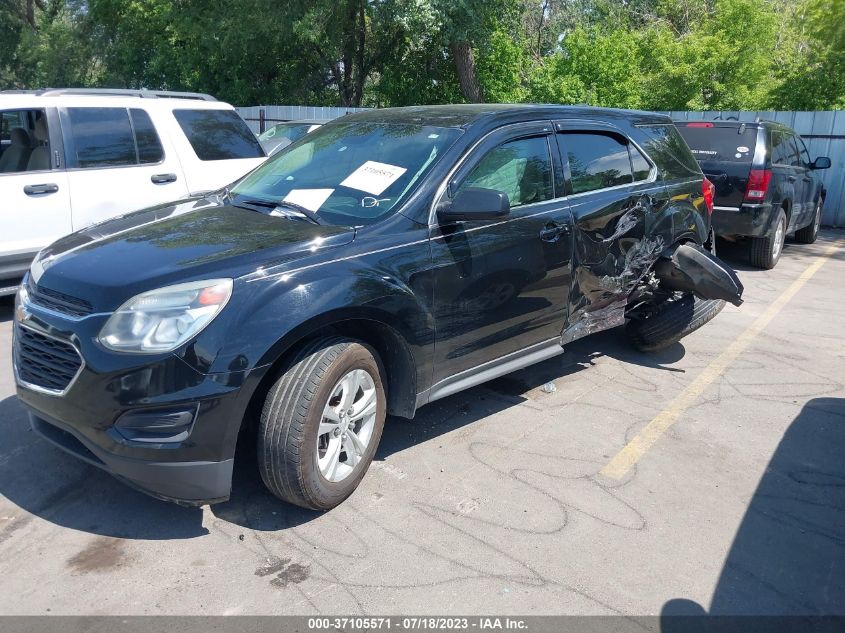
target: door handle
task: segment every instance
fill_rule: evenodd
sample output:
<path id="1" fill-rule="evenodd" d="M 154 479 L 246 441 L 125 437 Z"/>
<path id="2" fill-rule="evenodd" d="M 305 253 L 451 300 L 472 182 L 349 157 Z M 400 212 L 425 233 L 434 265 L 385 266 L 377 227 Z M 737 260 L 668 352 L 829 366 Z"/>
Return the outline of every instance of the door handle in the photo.
<path id="1" fill-rule="evenodd" d="M 53 183 L 45 183 L 47 184 L 26 185 L 23 189 L 24 193 L 29 196 L 50 194 L 58 192 L 59 188 L 57 184 Z"/>
<path id="2" fill-rule="evenodd" d="M 160 174 L 152 175 L 151 178 L 152 183 L 157 184 L 163 184 L 177 181 L 177 175 L 173 173 L 169 173 L 167 174 Z"/>
<path id="3" fill-rule="evenodd" d="M 797 178 L 793 175 L 789 175 L 787 179 L 791 182 L 795 182 Z"/>
<path id="4" fill-rule="evenodd" d="M 555 242 L 563 235 L 569 232 L 568 226 L 567 225 L 554 222 L 548 222 L 540 231 L 540 239 L 547 242 Z"/>

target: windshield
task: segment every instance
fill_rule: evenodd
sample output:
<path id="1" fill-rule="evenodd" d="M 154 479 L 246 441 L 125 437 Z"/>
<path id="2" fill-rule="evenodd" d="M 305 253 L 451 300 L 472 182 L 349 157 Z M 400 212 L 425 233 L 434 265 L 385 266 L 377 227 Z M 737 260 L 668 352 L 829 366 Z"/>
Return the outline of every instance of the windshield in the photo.
<path id="1" fill-rule="evenodd" d="M 279 137 L 288 139 L 292 142 L 297 140 L 303 136 L 313 127 L 319 127 L 319 124 L 303 123 L 280 123 L 268 129 L 263 133 L 258 136 L 259 141 L 265 141 Z"/>
<path id="2" fill-rule="evenodd" d="M 720 126 L 709 123 L 694 123 L 690 124 L 678 124 L 678 128 L 697 160 L 703 162 L 752 162 L 754 155 L 758 131 L 756 127 L 740 126 Z"/>
<path id="3" fill-rule="evenodd" d="M 249 175 L 231 191 L 237 203 L 252 200 L 277 204 L 282 207 L 287 203 L 316 212 L 322 223 L 350 226 L 368 224 L 389 213 L 420 180 L 461 134 L 459 129 L 406 124 L 389 124 L 369 122 L 340 122 L 323 126 L 281 151 Z"/>

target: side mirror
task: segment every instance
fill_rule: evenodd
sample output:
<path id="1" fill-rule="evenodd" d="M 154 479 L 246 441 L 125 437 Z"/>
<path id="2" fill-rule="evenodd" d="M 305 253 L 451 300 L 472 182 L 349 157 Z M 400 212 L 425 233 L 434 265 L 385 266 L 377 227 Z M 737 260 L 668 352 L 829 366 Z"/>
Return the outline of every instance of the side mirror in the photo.
<path id="1" fill-rule="evenodd" d="M 507 193 L 492 189 L 473 187 L 469 187 L 458 192 L 453 201 L 440 207 L 437 212 L 440 221 L 471 221 L 500 219 L 507 216 L 511 210 Z"/>
<path id="2" fill-rule="evenodd" d="M 811 164 L 811 168 L 815 170 L 822 169 L 827 169 L 831 167 L 831 161 L 829 157 L 817 157 L 815 161 Z"/>

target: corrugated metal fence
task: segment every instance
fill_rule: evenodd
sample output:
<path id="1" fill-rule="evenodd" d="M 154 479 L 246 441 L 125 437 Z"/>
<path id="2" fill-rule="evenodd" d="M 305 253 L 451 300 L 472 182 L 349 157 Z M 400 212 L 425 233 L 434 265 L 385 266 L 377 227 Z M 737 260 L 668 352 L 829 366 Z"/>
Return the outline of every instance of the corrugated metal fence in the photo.
<path id="1" fill-rule="evenodd" d="M 828 156 L 832 162 L 831 168 L 819 172 L 827 190 L 827 194 L 822 223 L 828 226 L 845 227 L 845 111 L 817 111 L 813 112 L 787 111 L 673 111 L 665 113 L 678 120 L 709 120 L 734 118 L 743 121 L 753 121 L 757 118 L 778 121 L 790 127 L 800 134 L 807 144 L 811 157 Z M 261 129 L 262 121 L 266 127 L 276 122 L 300 119 L 333 119 L 365 108 L 349 108 L 269 105 L 237 108 L 237 110 L 256 133 Z"/>
<path id="2" fill-rule="evenodd" d="M 262 106 L 251 106 L 235 108 L 237 111 L 255 133 L 259 133 L 278 122 L 297 120 L 330 120 L 354 112 L 367 109 L 368 108 L 355 108 L 308 106 L 266 105 Z"/>

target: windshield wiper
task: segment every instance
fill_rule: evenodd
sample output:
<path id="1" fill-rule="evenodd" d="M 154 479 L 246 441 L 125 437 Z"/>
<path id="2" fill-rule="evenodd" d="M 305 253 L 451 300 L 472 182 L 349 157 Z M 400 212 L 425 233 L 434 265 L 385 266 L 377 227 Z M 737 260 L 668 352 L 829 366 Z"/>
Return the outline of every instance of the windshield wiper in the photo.
<path id="1" fill-rule="evenodd" d="M 302 206 L 295 203 L 282 201 L 283 202 L 276 202 L 257 199 L 243 199 L 237 201 L 242 205 L 248 208 L 257 207 L 274 210 L 278 209 L 287 208 L 293 210 L 295 214 L 286 215 L 289 217 L 297 217 L 300 215 L 315 224 L 319 225 L 323 224 L 316 213 Z M 232 204 L 239 206 L 236 202 Z"/>
<path id="2" fill-rule="evenodd" d="M 301 205 L 290 202 L 283 201 L 277 205 L 277 208 L 280 207 L 288 208 L 296 212 L 301 214 L 315 224 L 320 225 L 324 224 L 320 219 L 317 213 Z"/>

